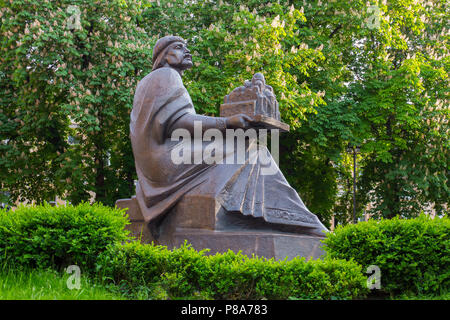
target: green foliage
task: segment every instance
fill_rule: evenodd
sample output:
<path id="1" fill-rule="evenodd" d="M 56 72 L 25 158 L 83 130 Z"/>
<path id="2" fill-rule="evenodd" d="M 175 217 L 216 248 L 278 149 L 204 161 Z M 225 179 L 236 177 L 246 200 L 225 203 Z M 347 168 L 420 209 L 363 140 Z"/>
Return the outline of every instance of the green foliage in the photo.
<path id="1" fill-rule="evenodd" d="M 449 179 L 448 92 L 449 48 L 447 27 L 448 6 L 445 0 L 418 2 L 414 0 L 371 1 L 298 1 L 240 0 L 218 1 L 151 0 L 75 1 L 0 0 L 0 142 L 0 169 L 1 189 L 11 192 L 11 200 L 52 200 L 56 194 L 76 203 L 94 195 L 96 200 L 111 205 L 118 198 L 134 194 L 134 165 L 128 133 L 129 115 L 134 90 L 138 80 L 151 71 L 151 48 L 158 38 L 167 34 L 177 34 L 187 39 L 195 67 L 185 73 L 184 81 L 199 114 L 217 115 L 224 96 L 257 71 L 262 71 L 277 95 L 283 120 L 291 125 L 291 133 L 282 135 L 280 166 L 289 182 L 298 191 L 308 207 L 326 224 L 333 213 L 343 224 L 352 210 L 352 164 L 345 152 L 348 142 L 362 146 L 358 161 L 358 213 L 371 202 L 368 212 L 377 216 L 390 218 L 400 213 L 404 217 L 413 217 L 432 206 L 439 213 L 443 213 L 450 197 Z M 80 28 L 69 28 L 67 23 L 74 13 L 68 5 L 76 5 L 80 11 Z M 74 137 L 78 144 L 68 143 L 69 136 Z"/>
<path id="2" fill-rule="evenodd" d="M 448 175 L 449 164 L 448 115 L 448 81 L 449 59 L 448 35 L 445 31 L 445 13 L 448 8 L 445 1 L 422 2 L 403 0 L 378 4 L 380 12 L 379 27 L 366 30 L 360 42 L 360 51 L 357 57 L 359 63 L 354 69 L 359 78 L 351 82 L 346 97 L 354 113 L 358 118 L 358 125 L 352 130 L 356 141 L 362 145 L 362 172 L 359 185 L 360 192 L 373 204 L 369 211 L 377 216 L 390 218 L 399 214 L 404 217 L 415 217 L 423 210 L 428 210 L 432 202 L 438 215 L 444 213 L 450 194 Z"/>
<path id="3" fill-rule="evenodd" d="M 0 272 L 0 299 L 3 300 L 125 300 L 124 296 L 119 294 L 110 292 L 108 289 L 86 277 L 82 274 L 80 278 L 80 289 L 69 289 L 67 285 L 67 280 L 71 281 L 70 274 L 57 272 L 53 270 L 25 270 L 7 269 L 3 268 Z"/>
<path id="4" fill-rule="evenodd" d="M 444 213 L 450 194 L 448 175 L 449 144 L 448 135 L 448 81 L 449 59 L 448 35 L 445 30 L 447 1 L 420 2 L 409 0 L 383 1 L 353 1 L 291 1 L 297 6 L 303 6 L 306 20 L 303 30 L 308 44 L 319 43 L 323 45 L 322 52 L 325 58 L 306 80 L 313 91 L 323 90 L 327 92 L 323 98 L 326 104 L 318 106 L 316 114 L 308 114 L 308 120 L 303 123 L 300 129 L 302 147 L 290 156 L 291 160 L 308 155 L 322 162 L 322 167 L 331 162 L 339 189 L 334 210 L 340 216 L 338 220 L 345 222 L 345 216 L 352 211 L 352 198 L 348 196 L 353 185 L 350 178 L 353 164 L 346 160 L 345 150 L 348 142 L 361 145 L 361 155 L 358 160 L 360 167 L 357 178 L 359 211 L 370 202 L 367 212 L 377 216 L 390 218 L 400 213 L 404 217 L 414 217 L 434 203 L 434 209 L 439 213 Z M 307 180 L 312 174 L 302 166 L 297 166 L 298 175 Z"/>
<path id="5" fill-rule="evenodd" d="M 330 227 L 330 223 L 332 215 L 336 215 L 337 211 L 335 205 L 337 198 L 338 181 L 337 176 L 337 171 L 328 155 L 322 152 L 322 149 L 316 145 L 311 145 L 299 138 L 297 133 L 280 137 L 280 152 L 281 156 L 280 165 L 281 170 L 290 184 L 296 189 L 304 202 L 308 206 L 309 210 L 316 214 L 325 226 Z M 347 214 L 347 209 L 344 213 Z"/>
<path id="6" fill-rule="evenodd" d="M 405 294 L 394 297 L 392 298 L 395 300 L 450 300 L 450 292 L 448 291 L 446 292 L 441 293 L 443 294 L 435 295 L 430 295 L 432 294 L 426 295 L 419 295 Z"/>
<path id="7" fill-rule="evenodd" d="M 134 191 L 133 179 L 135 174 L 129 139 L 129 116 L 132 106 L 133 91 L 137 83 L 151 68 L 151 51 L 152 43 L 145 32 L 136 25 L 139 14 L 138 2 L 117 0 L 105 2 L 91 0 L 77 1 L 49 1 L 26 0 L 22 1 L 1 1 L 0 18 L 0 86 L 2 90 L 0 97 L 0 177 L 3 187 L 10 191 L 13 200 L 34 200 L 39 202 L 53 200 L 56 195 L 63 196 L 74 203 L 89 199 L 93 191 L 95 199 L 111 205 L 117 198 L 131 195 Z"/>
<path id="8" fill-rule="evenodd" d="M 157 294 L 150 297 L 156 298 L 184 298 L 189 297 L 221 299 L 285 299 L 292 297 L 307 299 L 330 299 L 334 298 L 349 299 L 363 296 L 367 291 L 365 278 L 361 272 L 361 267 L 355 263 L 342 260 L 323 260 L 307 261 L 297 258 L 290 261 L 278 261 L 254 257 L 250 258 L 240 253 L 229 252 L 207 256 L 204 251 L 198 252 L 186 245 L 170 251 L 165 247 L 131 242 L 131 243 L 111 245 L 98 259 L 97 267 L 100 277 L 121 287 L 128 293 L 141 292 L 144 286 Z"/>
<path id="9" fill-rule="evenodd" d="M 97 257 L 108 245 L 117 241 L 123 241 L 128 239 L 128 232 L 123 229 L 129 223 L 122 210 L 109 208 L 99 204 L 91 205 L 83 203 L 77 206 L 70 205 L 53 207 L 47 204 L 40 206 L 22 206 L 13 211 L 0 210 L 0 263 L 4 262 L 10 265 L 37 268 L 45 268 L 49 267 L 61 269 L 73 264 L 78 265 L 83 272 L 88 272 L 94 267 Z"/>
<path id="10" fill-rule="evenodd" d="M 394 294 L 402 293 L 425 294 L 448 292 L 450 288 L 450 219 L 446 217 L 432 219 L 423 215 L 418 218 L 406 220 L 396 218 L 388 220 L 361 222 L 355 225 L 348 225 L 344 227 L 339 227 L 332 233 L 328 234 L 325 240 L 325 249 L 328 257 L 348 260 L 353 259 L 365 268 L 375 264 L 381 271 L 381 290 Z"/>

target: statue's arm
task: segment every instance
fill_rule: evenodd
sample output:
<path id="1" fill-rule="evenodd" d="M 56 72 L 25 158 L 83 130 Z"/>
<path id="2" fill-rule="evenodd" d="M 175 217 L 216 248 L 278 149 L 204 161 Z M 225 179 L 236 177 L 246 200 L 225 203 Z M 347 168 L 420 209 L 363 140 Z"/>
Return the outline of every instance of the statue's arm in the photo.
<path id="1" fill-rule="evenodd" d="M 197 121 L 201 122 L 202 126 L 202 133 L 209 129 L 215 128 L 223 132 L 227 129 L 236 128 L 241 128 L 245 129 L 248 128 L 250 122 L 252 122 L 252 119 L 246 115 L 240 114 L 229 117 L 215 117 L 199 115 L 198 114 L 186 113 L 178 119 L 172 125 L 170 129 L 170 133 L 177 129 L 181 128 L 186 129 L 193 135 L 194 133 L 194 122 Z"/>
<path id="2" fill-rule="evenodd" d="M 193 136 L 194 132 L 194 122 L 196 121 L 201 122 L 202 128 L 202 132 L 212 128 L 216 128 L 222 131 L 226 130 L 226 118 L 220 117 L 214 117 L 199 115 L 197 114 L 187 113 L 182 116 L 171 126 L 170 131 L 174 131 L 174 130 L 182 128 L 188 130 Z"/>

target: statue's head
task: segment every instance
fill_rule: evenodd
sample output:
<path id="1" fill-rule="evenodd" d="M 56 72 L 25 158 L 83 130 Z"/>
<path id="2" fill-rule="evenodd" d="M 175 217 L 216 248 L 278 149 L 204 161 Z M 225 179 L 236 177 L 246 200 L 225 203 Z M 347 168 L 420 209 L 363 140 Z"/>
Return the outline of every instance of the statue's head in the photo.
<path id="1" fill-rule="evenodd" d="M 152 71 L 162 67 L 169 66 L 178 70 L 182 71 L 192 67 L 192 57 L 187 47 L 186 41 L 182 38 L 177 36 L 165 36 L 157 41 L 154 47 L 153 52 L 153 66 Z"/>

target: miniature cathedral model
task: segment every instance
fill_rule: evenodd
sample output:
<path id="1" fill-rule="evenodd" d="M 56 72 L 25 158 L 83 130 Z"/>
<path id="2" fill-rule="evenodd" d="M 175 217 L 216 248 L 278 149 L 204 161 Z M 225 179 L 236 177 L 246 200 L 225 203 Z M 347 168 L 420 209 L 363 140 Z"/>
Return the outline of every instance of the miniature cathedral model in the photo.
<path id="1" fill-rule="evenodd" d="M 225 117 L 237 114 L 245 114 L 253 118 L 256 124 L 256 126 L 269 129 L 279 129 L 284 132 L 289 131 L 289 125 L 281 122 L 278 102 L 274 94 L 273 88 L 265 83 L 265 79 L 263 73 L 255 73 L 253 76 L 251 81 L 245 80 L 244 85 L 235 89 L 229 94 L 225 96 L 224 103 L 220 108 L 220 116 Z"/>

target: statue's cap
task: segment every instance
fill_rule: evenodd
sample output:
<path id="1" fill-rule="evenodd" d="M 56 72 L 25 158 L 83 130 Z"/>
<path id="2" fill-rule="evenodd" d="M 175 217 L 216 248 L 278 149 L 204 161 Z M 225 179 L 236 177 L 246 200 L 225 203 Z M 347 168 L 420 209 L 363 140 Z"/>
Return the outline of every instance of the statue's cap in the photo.
<path id="1" fill-rule="evenodd" d="M 166 36 L 164 37 L 159 39 L 156 43 L 153 49 L 153 56 L 152 60 L 154 65 L 159 56 L 164 50 L 166 48 L 172 43 L 175 42 L 181 42 L 186 43 L 186 41 L 182 38 L 178 36 Z"/>

